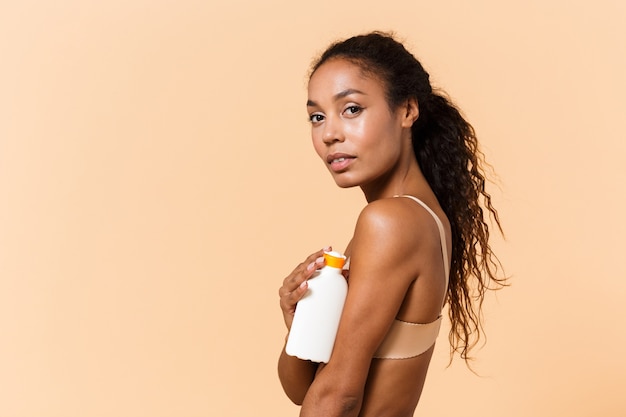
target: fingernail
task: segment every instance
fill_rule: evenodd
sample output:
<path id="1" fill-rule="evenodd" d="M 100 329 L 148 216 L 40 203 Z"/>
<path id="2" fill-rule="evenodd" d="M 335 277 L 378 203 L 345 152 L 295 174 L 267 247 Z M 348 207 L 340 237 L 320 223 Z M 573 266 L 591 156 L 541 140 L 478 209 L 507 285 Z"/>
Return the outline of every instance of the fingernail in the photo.
<path id="1" fill-rule="evenodd" d="M 320 265 L 324 263 L 324 258 L 322 257 L 320 257 L 315 260 L 315 264 Z"/>
<path id="2" fill-rule="evenodd" d="M 299 286 L 301 288 L 305 288 L 307 284 L 307 281 L 306 280 L 302 282 Z"/>
<path id="3" fill-rule="evenodd" d="M 309 264 L 306 269 L 309 271 L 312 271 L 315 267 L 315 262 L 313 262 Z"/>
<path id="4" fill-rule="evenodd" d="M 332 247 L 331 246 L 327 246 L 322 249 L 326 252 L 328 252 L 332 251 Z"/>

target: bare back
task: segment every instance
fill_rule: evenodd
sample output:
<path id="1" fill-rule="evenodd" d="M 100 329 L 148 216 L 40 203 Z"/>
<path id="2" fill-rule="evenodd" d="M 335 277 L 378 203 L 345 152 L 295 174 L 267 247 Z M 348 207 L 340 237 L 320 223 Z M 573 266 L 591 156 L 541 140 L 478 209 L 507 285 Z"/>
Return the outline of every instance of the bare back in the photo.
<path id="1" fill-rule="evenodd" d="M 412 323 L 429 323 L 438 318 L 441 312 L 447 286 L 448 260 L 443 254 L 450 251 L 450 228 L 444 214 L 435 202 L 430 204 L 440 213 L 432 213 L 443 220 L 443 236 L 429 212 L 408 199 L 400 198 L 386 203 L 394 206 L 394 214 L 399 215 L 404 228 L 397 238 L 411 256 L 405 257 L 406 263 L 398 272 L 408 276 L 408 284 L 399 305 L 391 306 L 397 311 L 394 319 Z M 384 416 L 399 417 L 412 416 L 421 394 L 430 361 L 434 348 L 434 344 L 416 356 L 404 359 L 371 359 L 364 387 L 363 400 L 359 416 L 366 417 L 375 417 Z M 378 279 L 388 280 L 388 286 L 403 285 L 402 281 L 398 282 L 391 277 L 379 277 Z M 346 251 L 346 255 L 353 257 L 353 240 Z M 352 344 L 352 353 L 359 348 L 359 342 L 355 339 Z M 384 290 L 379 296 L 379 302 L 386 305 Z M 325 366 L 320 366 L 317 373 L 320 377 L 325 371 Z M 350 333 L 359 333 L 344 327 L 344 331 Z M 354 277 L 350 271 L 349 286 Z M 445 246 L 443 251 L 441 236 Z"/>

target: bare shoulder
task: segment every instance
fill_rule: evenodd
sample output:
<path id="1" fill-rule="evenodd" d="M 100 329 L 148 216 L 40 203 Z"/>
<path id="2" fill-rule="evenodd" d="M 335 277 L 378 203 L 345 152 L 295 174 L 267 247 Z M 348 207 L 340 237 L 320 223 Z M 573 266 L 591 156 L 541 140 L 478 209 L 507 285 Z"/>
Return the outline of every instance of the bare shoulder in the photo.
<path id="1" fill-rule="evenodd" d="M 402 198 L 388 198 L 374 201 L 363 208 L 358 218 L 352 243 L 352 250 L 361 249 L 365 252 L 382 254 L 390 257 L 394 261 L 400 261 L 406 259 L 409 254 L 413 260 L 417 250 L 424 244 L 432 241 L 432 237 L 438 235 L 437 227 L 430 214 L 410 200 Z"/>
<path id="2" fill-rule="evenodd" d="M 370 234 L 375 234 L 379 237 L 383 237 L 387 236 L 392 237 L 408 238 L 412 241 L 418 239 L 428 233 L 437 232 L 436 225 L 433 221 L 431 216 L 428 212 L 411 200 L 402 198 L 387 198 L 374 201 L 363 208 L 356 223 L 355 238 L 360 232 Z"/>

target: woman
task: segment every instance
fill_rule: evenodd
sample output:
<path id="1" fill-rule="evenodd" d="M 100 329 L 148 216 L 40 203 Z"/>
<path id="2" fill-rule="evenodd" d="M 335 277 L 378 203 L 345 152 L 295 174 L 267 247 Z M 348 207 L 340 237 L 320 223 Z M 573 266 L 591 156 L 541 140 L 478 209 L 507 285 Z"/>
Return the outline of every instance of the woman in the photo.
<path id="1" fill-rule="evenodd" d="M 420 396 L 438 332 L 444 302 L 449 304 L 451 354 L 457 351 L 464 360 L 480 335 L 480 308 L 485 290 L 504 286 L 504 280 L 496 277 L 494 257 L 488 243 L 489 231 L 481 206 L 491 213 L 500 227 L 497 214 L 485 189 L 485 178 L 481 169 L 482 158 L 473 129 L 447 99 L 432 90 L 428 75 L 418 61 L 398 42 L 388 35 L 378 32 L 356 37 L 331 45 L 314 65 L 309 81 L 307 107 L 312 127 L 312 138 L 315 149 L 340 188 L 360 186 L 368 203 L 357 220 L 354 235 L 344 254 L 349 258 L 348 293 L 331 358 L 327 364 L 318 364 L 288 356 L 283 349 L 278 364 L 279 377 L 286 393 L 293 402 L 302 405 L 300 416 L 412 416 Z M 307 291 L 307 280 L 323 263 L 322 250 L 312 254 L 285 279 L 279 291 L 280 303 L 286 326 L 290 328 L 297 303 Z"/>

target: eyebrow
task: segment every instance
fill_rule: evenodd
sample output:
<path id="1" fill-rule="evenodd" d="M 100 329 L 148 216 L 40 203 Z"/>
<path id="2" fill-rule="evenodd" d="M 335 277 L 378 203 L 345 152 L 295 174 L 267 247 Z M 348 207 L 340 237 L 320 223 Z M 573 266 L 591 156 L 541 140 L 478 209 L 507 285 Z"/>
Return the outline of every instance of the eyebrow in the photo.
<path id="1" fill-rule="evenodd" d="M 359 90 L 355 89 L 346 89 L 334 95 L 333 98 L 334 101 L 341 99 L 353 94 L 357 94 L 366 95 L 365 93 Z M 317 106 L 317 103 L 309 99 L 308 101 L 307 99 L 307 107 L 312 107 Z"/>

